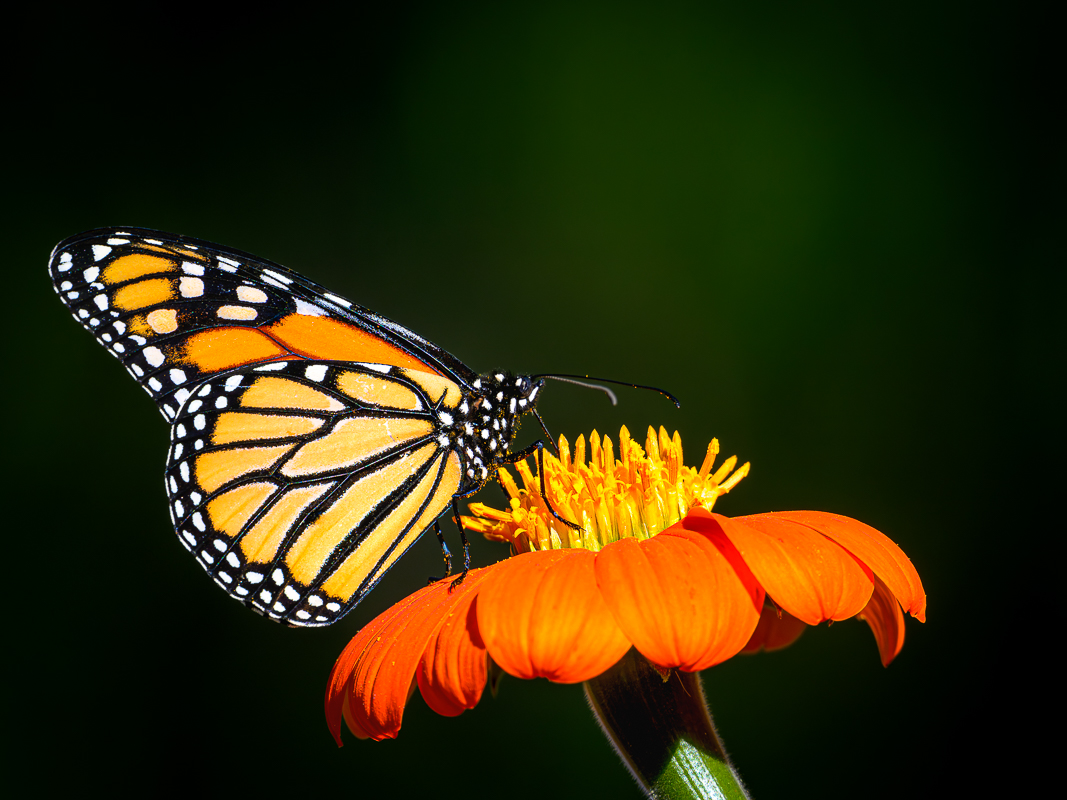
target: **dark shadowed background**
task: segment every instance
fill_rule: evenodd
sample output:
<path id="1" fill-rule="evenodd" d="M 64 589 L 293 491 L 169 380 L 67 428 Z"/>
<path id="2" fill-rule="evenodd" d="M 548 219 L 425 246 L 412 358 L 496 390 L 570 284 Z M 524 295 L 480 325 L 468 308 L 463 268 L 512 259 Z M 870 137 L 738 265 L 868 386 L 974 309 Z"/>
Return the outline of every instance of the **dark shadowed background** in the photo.
<path id="1" fill-rule="evenodd" d="M 21 790 L 155 794 L 168 787 L 221 795 L 377 796 L 638 797 L 585 706 L 580 687 L 505 679 L 498 697 L 455 719 L 439 718 L 413 697 L 398 741 L 333 746 L 321 706 L 329 667 L 356 629 L 440 569 L 434 537 L 422 540 L 361 605 L 332 630 L 289 631 L 254 615 L 220 593 L 178 543 L 168 522 L 162 476 L 168 428 L 125 371 L 71 320 L 49 286 L 45 260 L 56 241 L 97 225 L 135 225 L 197 236 L 278 261 L 436 341 L 478 370 L 585 372 L 663 386 L 683 398 L 681 412 L 654 394 L 621 390 L 619 407 L 577 387 L 550 385 L 540 407 L 554 433 L 678 428 L 694 466 L 713 435 L 754 469 L 716 509 L 727 514 L 807 508 L 847 513 L 887 532 L 913 560 L 929 594 L 929 623 L 910 622 L 900 658 L 884 670 L 868 628 L 855 620 L 810 631 L 787 652 L 732 660 L 703 674 L 719 730 L 755 798 L 945 797 L 972 787 L 1012 795 L 1047 754 L 1032 737 L 1031 717 L 1051 703 L 1049 641 L 1065 610 L 1057 586 L 1063 529 L 1045 514 L 1059 487 L 1049 472 L 1063 413 L 1053 414 L 1063 352 L 1052 344 L 1062 325 L 1062 140 L 1052 127 L 1042 15 L 1016 6 L 828 3 L 715 11 L 696 3 L 447 7 L 407 4 L 360 17 L 266 6 L 244 16 L 148 11 L 124 21 L 96 11 L 40 17 L 11 39 L 34 40 L 35 55 L 7 79 L 14 94 L 6 172 L 6 575 L 14 610 L 5 636 L 7 781 Z M 503 557 L 503 547 L 476 542 L 477 564 Z"/>

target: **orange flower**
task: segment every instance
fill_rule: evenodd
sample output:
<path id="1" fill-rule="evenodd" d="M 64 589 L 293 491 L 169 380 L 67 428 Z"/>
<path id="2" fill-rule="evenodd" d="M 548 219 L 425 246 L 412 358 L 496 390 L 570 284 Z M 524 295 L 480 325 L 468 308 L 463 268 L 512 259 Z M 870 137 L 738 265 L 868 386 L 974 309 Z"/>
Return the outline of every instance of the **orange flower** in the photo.
<path id="1" fill-rule="evenodd" d="M 904 644 L 903 609 L 924 621 L 926 598 L 917 573 L 904 553 L 881 532 L 848 517 L 813 511 L 779 512 L 732 518 L 710 512 L 718 496 L 729 491 L 748 473 L 748 463 L 735 471 L 736 457 L 711 472 L 719 444 L 714 440 L 699 471 L 682 465 L 681 437 L 650 429 L 644 450 L 622 428 L 617 460 L 610 440 L 591 434 L 588 461 L 584 439 L 579 437 L 572 456 L 566 439 L 560 438 L 560 459 L 545 453 L 546 491 L 553 508 L 582 527 L 576 532 L 554 519 L 541 496 L 539 480 L 524 461 L 516 466 L 526 488 L 520 489 L 506 469 L 499 476 L 511 499 L 507 512 L 472 503 L 464 527 L 512 544 L 513 557 L 470 573 L 462 584 L 440 581 L 412 594 L 365 626 L 345 649 L 332 671 L 326 696 L 327 721 L 339 745 L 342 718 L 357 738 L 395 738 L 406 703 L 417 685 L 429 707 L 451 717 L 477 705 L 487 678 L 487 654 L 503 671 L 520 678 L 544 677 L 563 684 L 587 681 L 610 669 L 632 646 L 659 670 L 700 671 L 742 652 L 783 647 L 795 640 L 807 625 L 859 616 L 869 623 L 886 666 Z"/>

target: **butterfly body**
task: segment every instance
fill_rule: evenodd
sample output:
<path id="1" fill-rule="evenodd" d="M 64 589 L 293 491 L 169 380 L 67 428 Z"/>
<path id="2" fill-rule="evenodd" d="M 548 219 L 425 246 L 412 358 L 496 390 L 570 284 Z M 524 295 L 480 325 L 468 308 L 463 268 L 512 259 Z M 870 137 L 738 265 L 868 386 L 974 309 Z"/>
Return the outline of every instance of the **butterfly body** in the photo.
<path id="1" fill-rule="evenodd" d="M 72 313 L 150 394 L 172 426 L 165 479 L 172 520 L 179 539 L 224 591 L 264 615 L 294 626 L 328 625 L 352 608 L 456 498 L 471 494 L 493 478 L 499 466 L 512 460 L 511 445 L 521 415 L 533 409 L 542 381 L 501 371 L 479 376 L 448 353 L 403 327 L 331 293 L 279 265 L 201 241 L 152 231 L 128 228 L 91 231 L 58 244 L 49 263 L 55 289 Z"/>

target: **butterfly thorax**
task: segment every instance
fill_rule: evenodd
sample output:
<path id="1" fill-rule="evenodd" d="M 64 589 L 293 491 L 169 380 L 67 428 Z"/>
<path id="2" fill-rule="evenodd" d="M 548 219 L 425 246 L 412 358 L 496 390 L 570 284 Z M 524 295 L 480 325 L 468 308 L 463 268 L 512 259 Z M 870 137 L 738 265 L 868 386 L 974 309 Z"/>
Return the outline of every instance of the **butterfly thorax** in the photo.
<path id="1" fill-rule="evenodd" d="M 510 453 L 510 447 L 518 428 L 521 415 L 534 409 L 538 393 L 544 380 L 498 371 L 481 376 L 472 383 L 472 389 L 456 409 L 457 417 L 449 427 L 456 447 L 464 459 L 464 482 L 466 490 L 481 485 L 492 476 L 496 467 L 505 462 Z"/>

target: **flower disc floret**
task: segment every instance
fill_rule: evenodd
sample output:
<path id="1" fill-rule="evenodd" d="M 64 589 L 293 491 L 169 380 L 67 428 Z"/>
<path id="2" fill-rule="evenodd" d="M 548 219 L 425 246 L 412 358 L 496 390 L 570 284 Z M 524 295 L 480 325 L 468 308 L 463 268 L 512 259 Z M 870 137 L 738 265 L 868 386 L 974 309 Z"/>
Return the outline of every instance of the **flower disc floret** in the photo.
<path id="1" fill-rule="evenodd" d="M 710 510 L 718 497 L 730 491 L 750 472 L 748 463 L 735 470 L 737 458 L 733 455 L 712 472 L 719 449 L 718 439 L 711 441 L 700 469 L 684 466 L 681 435 L 669 436 L 665 428 L 648 429 L 644 449 L 634 440 L 625 426 L 620 431 L 617 458 L 613 441 L 592 431 L 587 449 L 585 437 L 580 434 L 572 450 L 566 438 L 559 437 L 559 458 L 544 452 L 545 498 L 541 493 L 540 480 L 524 460 L 515 466 L 523 484 L 521 488 L 506 468 L 499 471 L 500 481 L 511 501 L 506 511 L 476 502 L 468 506 L 473 515 L 462 518 L 465 528 L 483 533 L 487 538 L 511 543 L 513 553 L 558 549 L 579 548 L 595 552 L 612 543 L 627 539 L 643 540 L 656 535 L 682 520 L 694 506 Z M 582 530 L 576 531 L 562 523 L 547 507 L 545 497 L 556 512 L 565 519 L 576 522 Z"/>

